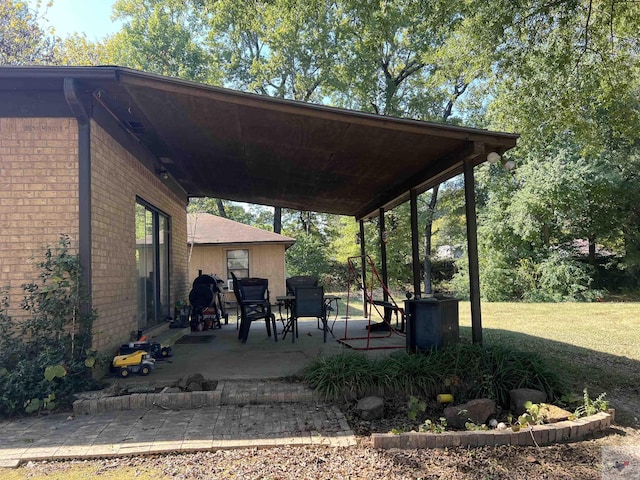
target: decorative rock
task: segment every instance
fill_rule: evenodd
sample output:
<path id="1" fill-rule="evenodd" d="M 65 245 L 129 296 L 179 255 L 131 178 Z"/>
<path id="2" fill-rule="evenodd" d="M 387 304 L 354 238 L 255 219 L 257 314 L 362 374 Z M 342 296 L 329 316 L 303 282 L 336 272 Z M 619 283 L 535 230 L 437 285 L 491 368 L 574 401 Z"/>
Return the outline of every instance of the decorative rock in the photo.
<path id="1" fill-rule="evenodd" d="M 510 406 L 511 412 L 515 415 L 520 415 L 526 411 L 525 403 L 530 401 L 535 404 L 546 402 L 546 394 L 541 391 L 533 389 L 522 388 L 509 391 L 510 401 Z"/>
<path id="2" fill-rule="evenodd" d="M 205 380 L 204 376 L 200 373 L 195 373 L 188 376 L 185 381 L 185 385 L 187 386 L 193 382 L 197 382 L 201 385 Z"/>
<path id="3" fill-rule="evenodd" d="M 458 429 L 464 428 L 466 422 L 471 421 L 478 425 L 484 424 L 491 415 L 495 413 L 496 409 L 495 401 L 490 399 L 476 399 L 460 405 L 447 407 L 444 411 L 444 415 L 447 421 L 447 425 L 453 428 Z"/>
<path id="4" fill-rule="evenodd" d="M 202 389 L 205 391 L 215 391 L 217 387 L 218 382 L 217 380 L 213 380 L 207 379 L 202 384 Z"/>
<path id="5" fill-rule="evenodd" d="M 187 386 L 185 390 L 188 392 L 200 391 L 204 391 L 202 384 L 198 382 L 192 381 Z"/>
<path id="6" fill-rule="evenodd" d="M 542 404 L 540 407 L 539 413 L 544 417 L 547 423 L 555 423 L 569 419 L 573 415 L 572 413 L 554 405 L 550 404 Z"/>
<path id="7" fill-rule="evenodd" d="M 183 378 L 179 378 L 178 381 L 174 382 L 171 386 L 179 388 L 183 391 L 186 390 L 187 384 L 185 379 Z"/>
<path id="8" fill-rule="evenodd" d="M 165 394 L 170 393 L 180 393 L 181 390 L 177 387 L 165 387 L 162 391 L 161 393 Z"/>
<path id="9" fill-rule="evenodd" d="M 374 396 L 369 396 L 371 397 L 366 397 L 358 401 L 356 408 L 356 410 L 361 418 L 364 420 L 370 420 L 377 419 L 382 417 L 384 413 L 384 402 L 382 398 Z"/>

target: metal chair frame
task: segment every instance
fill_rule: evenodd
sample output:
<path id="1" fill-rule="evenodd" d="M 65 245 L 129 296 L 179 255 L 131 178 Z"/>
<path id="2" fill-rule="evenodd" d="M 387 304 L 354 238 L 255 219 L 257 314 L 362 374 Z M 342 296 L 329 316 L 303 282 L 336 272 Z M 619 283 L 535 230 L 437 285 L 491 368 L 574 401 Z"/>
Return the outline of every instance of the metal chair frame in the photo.
<path id="1" fill-rule="evenodd" d="M 299 318 L 304 317 L 313 317 L 318 319 L 322 322 L 323 338 L 324 343 L 326 343 L 327 333 L 328 329 L 326 312 L 326 304 L 324 298 L 324 291 L 323 287 L 313 286 L 300 286 L 295 289 L 295 299 L 292 312 L 292 327 L 297 337 L 298 327 L 297 323 Z"/>
<path id="2" fill-rule="evenodd" d="M 267 334 L 271 337 L 271 329 L 273 328 L 274 339 L 277 343 L 277 333 L 275 316 L 271 310 L 268 286 L 268 280 L 260 278 L 245 278 L 239 279 L 232 273 L 234 291 L 240 310 L 241 318 L 238 338 L 244 343 L 246 343 L 251 323 L 254 321 L 264 319 L 266 324 Z"/>

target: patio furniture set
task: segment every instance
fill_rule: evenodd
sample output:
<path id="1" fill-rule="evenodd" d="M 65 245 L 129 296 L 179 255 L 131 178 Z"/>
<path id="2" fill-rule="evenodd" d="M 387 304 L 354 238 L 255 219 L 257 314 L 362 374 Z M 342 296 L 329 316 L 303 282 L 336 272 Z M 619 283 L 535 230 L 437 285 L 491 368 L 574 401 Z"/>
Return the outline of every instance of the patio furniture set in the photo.
<path id="1" fill-rule="evenodd" d="M 328 318 L 328 312 L 335 312 L 334 323 L 337 318 L 337 303 L 339 297 L 332 295 L 325 295 L 323 287 L 318 285 L 317 279 L 309 276 L 300 276 L 287 279 L 287 295 L 275 297 L 276 303 L 280 320 L 283 326 L 282 339 L 290 332 L 293 343 L 298 336 L 298 318 L 317 318 L 318 328 L 323 331 L 323 340 L 326 344 L 327 333 L 333 334 Z M 278 340 L 276 316 L 272 309 L 268 286 L 268 279 L 260 278 L 239 278 L 231 273 L 239 320 L 238 337 L 242 343 L 246 343 L 251 325 L 254 321 L 264 320 L 269 338 L 273 335 L 274 341 Z"/>

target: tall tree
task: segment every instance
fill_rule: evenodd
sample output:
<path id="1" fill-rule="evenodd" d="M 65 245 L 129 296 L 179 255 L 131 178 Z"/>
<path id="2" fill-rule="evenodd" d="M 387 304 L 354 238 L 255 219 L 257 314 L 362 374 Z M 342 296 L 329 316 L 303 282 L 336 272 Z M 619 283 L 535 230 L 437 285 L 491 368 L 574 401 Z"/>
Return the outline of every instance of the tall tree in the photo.
<path id="1" fill-rule="evenodd" d="M 198 0 L 116 0 L 113 9 L 115 19 L 120 19 L 124 21 L 123 29 L 108 40 L 107 45 L 111 58 L 116 64 L 144 70 L 150 72 L 192 80 L 213 83 L 220 82 L 219 72 L 211 65 L 211 56 L 202 43 L 205 35 L 201 12 L 202 2 Z"/>
<path id="2" fill-rule="evenodd" d="M 332 93 L 332 99 L 341 106 L 369 111 L 379 114 L 417 118 L 423 120 L 457 122 L 454 108 L 472 83 L 482 78 L 489 66 L 485 55 L 468 55 L 465 49 L 467 44 L 465 34 L 457 32 L 465 14 L 465 3 L 447 1 L 425 2 L 409 0 L 401 0 L 382 4 L 371 2 L 347 2 L 345 10 L 352 30 L 351 43 L 341 51 L 340 76 L 343 80 Z M 434 221 L 439 185 L 428 194 L 428 202 L 420 204 L 425 206 L 424 280 L 426 293 L 431 293 L 432 222 Z"/>
<path id="3" fill-rule="evenodd" d="M 58 40 L 53 33 L 42 28 L 39 23 L 42 15 L 40 11 L 41 3 L 37 2 L 35 10 L 31 10 L 27 2 L 19 0 L 1 0 L 0 5 L 0 65 L 29 65 L 53 63 L 55 56 L 55 45 Z"/>
<path id="4" fill-rule="evenodd" d="M 340 22 L 341 10 L 338 3 L 324 0 L 299 1 L 289 0 L 203 0 L 209 21 L 209 44 L 216 57 L 217 62 L 224 70 L 228 84 L 235 88 L 277 97 L 322 103 L 322 98 L 318 93 L 319 87 L 333 80 L 338 54 L 343 47 L 344 29 Z"/>
<path id="5" fill-rule="evenodd" d="M 55 52 L 55 63 L 61 65 L 76 65 L 90 66 L 110 64 L 109 54 L 104 43 L 90 41 L 85 34 L 74 33 L 61 40 L 57 45 Z"/>
<path id="6" fill-rule="evenodd" d="M 494 70 L 500 77 L 489 113 L 492 127 L 519 130 L 522 134 L 521 148 L 514 153 L 521 167 L 518 172 L 519 187 L 514 196 L 513 212 L 522 197 L 531 198 L 537 184 L 544 183 L 547 190 L 536 203 L 547 202 L 547 210 L 540 210 L 540 217 L 546 219 L 542 229 L 545 248 L 560 236 L 566 240 L 576 238 L 589 240 L 592 263 L 596 241 L 607 241 L 615 233 L 638 231 L 628 223 L 633 217 L 628 192 L 638 191 L 638 179 L 627 168 L 637 156 L 640 126 L 640 110 L 637 98 L 640 61 L 637 33 L 640 29 L 640 6 L 634 2 L 583 0 L 570 2 L 529 2 L 526 8 L 512 14 L 502 44 L 509 46 Z M 526 221 L 531 215 L 521 215 L 521 228 L 515 231 L 525 239 L 536 226 Z"/>
<path id="7" fill-rule="evenodd" d="M 205 2 L 209 23 L 209 44 L 216 57 L 216 63 L 223 68 L 227 82 L 232 87 L 261 94 L 304 101 L 322 102 L 322 97 L 318 92 L 323 85 L 332 82 L 335 69 L 335 60 L 342 45 L 342 30 L 339 22 L 340 10 L 336 3 L 323 1 L 296 2 L 289 0 L 262 1 L 250 0 L 210 0 Z M 282 209 L 274 207 L 274 231 L 279 233 L 282 227 Z M 304 219 L 306 215 L 302 214 L 297 218 Z"/>

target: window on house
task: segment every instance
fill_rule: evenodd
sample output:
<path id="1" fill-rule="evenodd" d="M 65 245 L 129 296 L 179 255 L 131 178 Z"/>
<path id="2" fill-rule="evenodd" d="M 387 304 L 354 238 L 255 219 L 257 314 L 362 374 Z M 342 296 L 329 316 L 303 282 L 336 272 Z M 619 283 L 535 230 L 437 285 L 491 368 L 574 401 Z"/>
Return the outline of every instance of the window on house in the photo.
<path id="1" fill-rule="evenodd" d="M 144 329 L 164 321 L 170 315 L 169 300 L 169 253 L 170 249 L 169 240 L 169 217 L 142 200 L 138 200 L 136 204 L 135 217 L 136 239 L 136 263 L 138 276 L 137 289 L 137 306 L 138 328 Z"/>
<path id="2" fill-rule="evenodd" d="M 238 278 L 249 278 L 249 250 L 243 249 L 236 250 L 227 250 L 227 278 L 231 280 L 231 272 Z"/>

